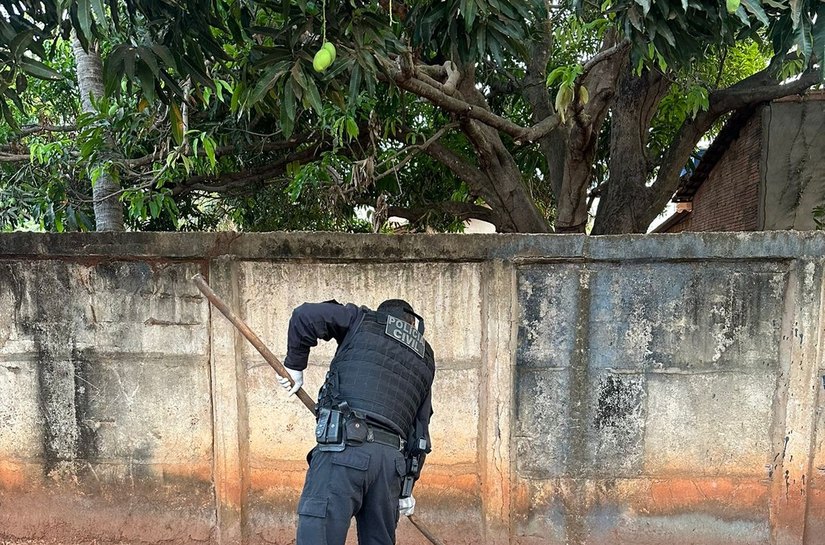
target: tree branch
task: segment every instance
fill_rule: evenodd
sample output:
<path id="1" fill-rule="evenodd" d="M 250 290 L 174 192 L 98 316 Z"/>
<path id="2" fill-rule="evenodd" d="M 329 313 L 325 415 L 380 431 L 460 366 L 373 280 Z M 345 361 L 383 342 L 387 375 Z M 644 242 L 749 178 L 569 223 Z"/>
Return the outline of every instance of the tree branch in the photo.
<path id="1" fill-rule="evenodd" d="M 461 76 L 460 72 L 456 66 L 452 61 L 445 61 L 444 66 L 447 73 L 447 78 L 444 84 L 443 91 L 452 96 L 455 92 L 458 83 Z"/>
<path id="2" fill-rule="evenodd" d="M 329 144 L 320 144 L 302 151 L 291 154 L 267 165 L 244 171 L 217 175 L 201 175 L 191 177 L 175 186 L 172 190 L 172 195 L 181 195 L 196 190 L 214 192 L 221 192 L 268 180 L 274 177 L 285 173 L 287 165 L 293 162 L 308 162 L 315 158 L 319 153 L 330 148 Z"/>
<path id="3" fill-rule="evenodd" d="M 587 61 L 583 66 L 582 74 L 577 77 L 582 82 L 587 75 L 595 66 L 603 61 L 630 48 L 631 44 L 630 40 L 625 38 L 607 49 L 602 50 Z"/>
<path id="4" fill-rule="evenodd" d="M 512 137 L 519 143 L 534 141 L 555 129 L 560 123 L 558 116 L 554 115 L 544 119 L 531 127 L 523 127 L 507 119 L 497 115 L 482 107 L 478 107 L 458 98 L 454 97 L 418 78 L 405 76 L 399 69 L 392 72 L 393 79 L 398 86 L 428 100 L 438 107 L 450 112 L 479 121 Z"/>
<path id="5" fill-rule="evenodd" d="M 439 66 L 417 64 L 412 67 L 412 72 L 416 78 L 444 93 L 451 96 L 455 93 L 455 89 L 462 74 L 454 62 L 448 60 Z"/>
<path id="6" fill-rule="evenodd" d="M 277 151 L 292 148 L 304 142 L 309 138 L 309 134 L 303 134 L 287 140 L 265 143 L 257 142 L 243 146 L 231 145 L 222 146 L 215 149 L 215 156 L 220 157 L 232 153 L 236 153 L 240 151 L 255 151 L 260 153 L 272 151 Z M 161 150 L 138 158 L 122 161 L 127 168 L 133 169 L 148 165 L 157 161 L 163 161 L 170 152 L 167 150 Z M 198 150 L 197 157 L 206 157 L 206 153 L 202 148 Z M 192 153 L 186 153 L 185 156 L 192 156 Z"/>
<path id="7" fill-rule="evenodd" d="M 552 104 L 546 83 L 547 75 L 547 67 L 554 41 L 554 37 L 549 20 L 542 23 L 540 28 L 542 32 L 541 40 L 535 42 L 530 52 L 530 57 L 527 62 L 527 70 L 521 84 L 522 94 L 532 108 L 532 122 L 537 123 L 555 113 Z"/>
<path id="8" fill-rule="evenodd" d="M 441 127 L 435 134 L 422 144 L 410 146 L 402 150 L 408 152 L 408 155 L 396 165 L 374 178 L 375 182 L 401 169 L 401 167 L 411 160 L 417 152 L 425 150 L 442 136 L 447 131 L 460 125 L 454 122 Z"/>
<path id="9" fill-rule="evenodd" d="M 73 125 L 61 126 L 44 125 L 42 126 L 27 126 L 23 127 L 13 135 L 13 139 L 20 139 L 35 134 L 46 132 L 71 132 L 77 130 L 77 127 Z"/>
<path id="10" fill-rule="evenodd" d="M 479 188 L 482 182 L 486 177 L 483 172 L 462 158 L 446 147 L 440 144 L 435 140 L 423 150 L 430 156 L 448 168 L 453 174 L 475 190 Z M 402 129 L 399 135 L 393 137 L 403 142 L 405 136 L 412 132 L 407 129 Z"/>
<path id="11" fill-rule="evenodd" d="M 586 87 L 591 97 L 587 104 L 583 105 L 583 115 L 587 118 L 594 120 L 593 126 L 595 131 L 600 128 L 616 92 L 621 73 L 630 57 L 630 47 L 623 40 L 616 42 L 615 32 L 608 31 L 603 40 L 603 49 L 585 64 L 583 73 L 577 78 L 576 84 Z"/>
<path id="12" fill-rule="evenodd" d="M 31 156 L 28 154 L 11 154 L 0 152 L 0 163 L 13 163 L 28 162 L 31 160 Z"/>
<path id="13" fill-rule="evenodd" d="M 796 80 L 786 83 L 767 83 L 766 78 L 771 80 L 770 75 L 771 67 L 749 77 L 730 87 L 722 90 L 714 91 L 709 94 L 709 109 L 721 115 L 729 111 L 753 104 L 764 102 L 795 94 L 800 94 L 821 81 L 820 68 L 813 69 L 804 73 Z"/>

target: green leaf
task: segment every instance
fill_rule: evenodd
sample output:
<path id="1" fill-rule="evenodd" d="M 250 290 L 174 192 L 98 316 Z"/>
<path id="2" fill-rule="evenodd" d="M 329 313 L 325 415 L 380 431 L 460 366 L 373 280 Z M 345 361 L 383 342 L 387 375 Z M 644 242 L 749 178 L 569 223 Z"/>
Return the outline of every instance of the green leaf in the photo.
<path id="1" fill-rule="evenodd" d="M 643 11 L 643 15 L 647 15 L 650 10 L 651 6 L 651 0 L 634 0 L 636 4 L 637 4 L 642 7 Z"/>
<path id="2" fill-rule="evenodd" d="M 119 9 L 119 0 L 108 0 L 108 2 L 113 23 L 115 28 L 120 28 Z"/>
<path id="3" fill-rule="evenodd" d="M 345 124 L 345 128 L 348 135 L 351 139 L 357 138 L 359 133 L 359 129 L 355 120 L 351 117 L 347 116 Z"/>
<path id="4" fill-rule="evenodd" d="M 802 4 L 803 0 L 790 0 L 791 13 L 791 17 L 793 22 L 793 27 L 795 31 L 798 27 L 801 19 L 802 9 Z"/>
<path id="5" fill-rule="evenodd" d="M 219 102 L 223 102 L 223 82 L 220 80 L 218 80 L 217 83 L 215 90 L 217 97 Z M 205 93 L 209 90 L 207 89 L 206 88 Z"/>
<path id="6" fill-rule="evenodd" d="M 265 71 L 254 88 L 247 100 L 248 106 L 252 106 L 261 101 L 272 88 L 276 85 L 278 81 L 286 72 L 288 67 L 282 62 L 271 66 Z"/>
<path id="7" fill-rule="evenodd" d="M 825 58 L 825 3 L 820 3 L 816 12 L 816 21 L 812 29 L 813 47 L 814 52 L 820 60 L 820 64 Z M 825 70 L 820 70 L 822 81 L 825 82 Z"/>
<path id="8" fill-rule="evenodd" d="M 128 47 L 123 56 L 124 70 L 125 75 L 130 78 L 134 78 L 136 73 L 135 70 L 135 63 L 136 53 L 134 48 Z"/>
<path id="9" fill-rule="evenodd" d="M 768 17 L 761 5 L 759 0 L 742 0 L 742 5 L 762 23 L 766 28 L 770 23 Z"/>
<path id="10" fill-rule="evenodd" d="M 314 80 L 311 78 L 306 78 L 307 85 L 305 88 L 306 93 L 304 94 L 304 98 L 308 100 L 309 103 L 319 116 L 323 114 L 323 106 L 319 92 Z"/>
<path id="11" fill-rule="evenodd" d="M 750 27 L 750 20 L 745 10 L 741 4 L 740 4 L 735 13 L 744 26 Z"/>
<path id="12" fill-rule="evenodd" d="M 153 44 L 150 48 L 153 53 L 169 68 L 176 68 L 177 64 L 174 59 L 170 51 L 166 46 L 158 44 Z"/>
<path id="13" fill-rule="evenodd" d="M 191 143 L 191 152 L 194 157 L 197 157 L 199 145 L 201 141 L 199 138 L 194 138 Z"/>
<path id="14" fill-rule="evenodd" d="M 284 93 L 282 106 L 280 112 L 280 119 L 284 135 L 287 139 L 291 137 L 295 122 L 296 114 L 296 99 L 294 90 L 294 86 L 298 85 L 291 79 L 284 84 Z"/>
<path id="15" fill-rule="evenodd" d="M 801 23 L 796 30 L 795 39 L 800 52 L 802 54 L 806 65 L 811 57 L 813 49 L 813 38 L 811 30 L 811 24 L 809 19 L 806 17 L 801 19 Z"/>
<path id="16" fill-rule="evenodd" d="M 477 6 L 475 0 L 465 0 L 462 2 L 462 6 L 461 10 L 464 17 L 465 29 L 467 33 L 471 32 L 472 27 L 476 17 L 477 11 Z"/>
<path id="17" fill-rule="evenodd" d="M 506 39 L 502 40 L 502 36 L 499 35 L 491 29 L 488 35 L 488 47 L 491 55 L 498 66 L 503 66 L 504 50 L 502 46 L 502 42 L 505 42 L 505 48 L 506 46 Z"/>
<path id="18" fill-rule="evenodd" d="M 160 204 L 154 199 L 153 199 L 149 201 L 149 203 L 150 213 L 152 218 L 156 218 L 160 215 L 161 208 Z"/>
<path id="19" fill-rule="evenodd" d="M 181 111 L 176 102 L 172 102 L 170 106 L 170 116 L 172 135 L 177 145 L 181 145 L 183 141 L 183 120 Z"/>
<path id="20" fill-rule="evenodd" d="M 113 49 L 104 61 L 104 68 L 103 72 L 107 96 L 115 93 L 120 87 L 120 71 L 123 64 L 123 59 L 129 46 L 125 44 L 122 44 Z"/>
<path id="21" fill-rule="evenodd" d="M 287 188 L 287 191 L 290 198 L 291 202 L 296 203 L 300 195 L 303 184 L 303 177 L 294 177 L 291 181 Z"/>
<path id="22" fill-rule="evenodd" d="M 62 80 L 63 78 L 59 73 L 37 60 L 27 57 L 23 57 L 20 62 L 20 66 L 25 73 L 40 79 L 56 81 Z"/>
<path id="23" fill-rule="evenodd" d="M 214 169 L 216 165 L 215 141 L 211 138 L 207 137 L 203 139 L 204 150 L 206 154 L 212 168 Z"/>
<path id="24" fill-rule="evenodd" d="M 140 63 L 137 67 L 137 77 L 144 96 L 148 102 L 152 103 L 155 99 L 155 79 L 153 73 L 146 63 Z"/>
<path id="25" fill-rule="evenodd" d="M 556 80 L 563 77 L 566 67 L 560 66 L 551 71 L 548 75 L 546 82 L 546 87 L 552 87 Z"/>
<path id="26" fill-rule="evenodd" d="M 206 88 L 210 88 L 214 87 L 214 83 L 203 70 L 196 65 L 190 62 L 186 58 L 182 58 L 182 67 L 191 78 L 195 82 Z"/>
<path id="27" fill-rule="evenodd" d="M 98 24 L 104 28 L 108 26 L 106 11 L 104 6 L 102 0 L 92 0 L 91 4 L 95 14 L 96 19 Z"/>
<path id="28" fill-rule="evenodd" d="M 17 108 L 21 113 L 27 111 L 19 95 L 19 91 L 15 89 L 5 89 L 3 92 L 4 96 L 5 96 L 14 103 Z"/>
<path id="29" fill-rule="evenodd" d="M 26 30 L 16 35 L 9 46 L 12 57 L 16 59 L 22 57 L 34 38 L 34 30 Z"/>
<path id="30" fill-rule="evenodd" d="M 353 68 L 351 73 L 349 85 L 349 91 L 348 104 L 350 107 L 354 106 L 357 100 L 360 88 L 362 75 L 360 66 L 356 64 Z"/>
<path id="31" fill-rule="evenodd" d="M 630 23 L 637 31 L 642 32 L 644 27 L 643 28 L 642 18 L 635 6 L 631 6 L 627 12 L 628 19 Z"/>
<path id="32" fill-rule="evenodd" d="M 89 0 L 77 0 L 77 15 L 80 26 L 80 30 L 88 40 L 91 36 L 92 16 L 90 2 Z"/>
<path id="33" fill-rule="evenodd" d="M 11 110 L 5 102 L 6 101 L 0 101 L 0 108 L 2 111 L 2 115 L 8 124 L 12 129 L 17 130 L 19 126 Z M 33 156 L 33 152 L 31 152 Z"/>
<path id="34" fill-rule="evenodd" d="M 154 75 L 158 78 L 159 72 L 159 67 L 156 59 L 154 54 L 150 48 L 146 47 L 137 47 L 137 53 L 139 57 L 149 68 Z"/>
<path id="35" fill-rule="evenodd" d="M 168 75 L 165 71 L 160 71 L 160 78 L 172 91 L 176 96 L 183 97 L 185 93 L 180 87 L 176 81 Z"/>
<path id="36" fill-rule="evenodd" d="M 667 24 L 661 23 L 656 26 L 657 33 L 662 36 L 663 36 L 670 46 L 675 47 L 676 43 L 674 36 Z"/>
<path id="37" fill-rule="evenodd" d="M 730 13 L 735 13 L 740 6 L 741 0 L 726 0 L 726 8 L 729 14 Z"/>
<path id="38" fill-rule="evenodd" d="M 245 87 L 242 82 L 237 84 L 231 96 L 230 105 L 230 110 L 234 113 L 238 113 L 242 103 L 241 99 L 245 91 Z"/>

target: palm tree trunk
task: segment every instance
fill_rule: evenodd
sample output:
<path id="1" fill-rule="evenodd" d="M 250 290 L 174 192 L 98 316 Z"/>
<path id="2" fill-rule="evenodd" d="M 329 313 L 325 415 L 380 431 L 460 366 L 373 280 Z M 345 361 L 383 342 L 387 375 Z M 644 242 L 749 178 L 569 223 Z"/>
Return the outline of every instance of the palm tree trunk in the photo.
<path id="1" fill-rule="evenodd" d="M 85 51 L 79 39 L 74 34 L 73 39 L 73 49 L 76 62 L 77 79 L 83 112 L 94 112 L 93 99 L 97 100 L 103 96 L 104 92 L 102 63 L 99 51 L 96 45 L 90 44 L 89 51 Z M 122 206 L 117 196 L 119 189 L 118 183 L 108 174 L 102 174 L 93 185 L 92 190 L 95 221 L 97 231 L 124 231 L 123 211 Z"/>

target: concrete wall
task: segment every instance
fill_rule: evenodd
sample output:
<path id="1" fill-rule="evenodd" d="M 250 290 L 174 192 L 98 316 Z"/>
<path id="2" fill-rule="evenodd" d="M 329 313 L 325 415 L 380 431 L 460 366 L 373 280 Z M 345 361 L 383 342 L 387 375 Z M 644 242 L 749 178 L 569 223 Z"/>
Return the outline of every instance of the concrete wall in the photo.
<path id="1" fill-rule="evenodd" d="M 814 545 L 825 530 L 825 421 L 822 410 L 825 244 L 823 233 L 770 232 L 612 237 L 488 235 L 383 237 L 330 234 L 180 234 L 0 235 L 0 537 L 7 541 L 288 544 L 294 539 L 295 508 L 306 467 L 304 456 L 312 444 L 312 418 L 303 406 L 280 393 L 270 368 L 220 314 L 212 309 L 189 280 L 198 271 L 281 358 L 285 351 L 285 331 L 290 310 L 300 303 L 334 298 L 374 306 L 387 297 L 405 297 L 424 315 L 438 364 L 432 429 L 435 447 L 416 491 L 419 517 L 448 544 Z M 326 344 L 313 352 L 306 382 L 311 393 L 319 386 L 335 345 Z M 401 521 L 399 544 L 427 543 L 407 521 Z"/>

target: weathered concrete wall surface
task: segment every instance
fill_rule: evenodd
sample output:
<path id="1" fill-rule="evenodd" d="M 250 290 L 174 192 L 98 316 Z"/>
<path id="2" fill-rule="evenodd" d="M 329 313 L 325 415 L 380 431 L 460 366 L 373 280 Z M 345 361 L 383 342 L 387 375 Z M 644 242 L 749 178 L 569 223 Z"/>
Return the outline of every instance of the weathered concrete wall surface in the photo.
<path id="1" fill-rule="evenodd" d="M 304 301 L 335 299 L 374 306 L 389 297 L 405 297 L 424 315 L 438 364 L 432 429 L 435 447 L 416 491 L 419 517 L 449 544 L 817 545 L 825 531 L 825 363 L 820 345 L 825 323 L 825 233 L 770 232 L 611 237 L 490 235 L 381 237 L 328 234 L 174 234 L 0 235 L 0 536 L 5 540 L 54 540 L 67 542 L 291 544 L 294 540 L 295 510 L 313 437 L 311 414 L 277 389 L 272 370 L 220 314 L 212 310 L 189 279 L 199 271 L 280 358 L 285 354 L 285 331 L 291 309 Z M 305 387 L 318 389 L 335 343 L 313 350 Z M 428 543 L 409 523 L 401 521 L 399 544 Z"/>
<path id="2" fill-rule="evenodd" d="M 761 157 L 758 168 L 761 173 L 757 228 L 762 230 L 781 229 L 812 230 L 816 229 L 813 210 L 817 207 L 825 205 L 825 157 L 822 153 L 825 143 L 825 92 L 815 91 L 807 95 L 790 97 L 775 101 L 764 107 L 761 114 L 762 136 L 757 142 L 761 141 Z M 750 163 L 748 170 L 756 167 L 755 163 Z"/>

